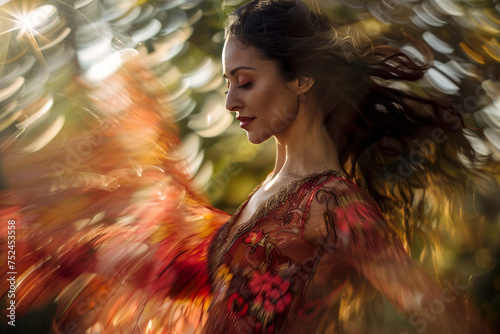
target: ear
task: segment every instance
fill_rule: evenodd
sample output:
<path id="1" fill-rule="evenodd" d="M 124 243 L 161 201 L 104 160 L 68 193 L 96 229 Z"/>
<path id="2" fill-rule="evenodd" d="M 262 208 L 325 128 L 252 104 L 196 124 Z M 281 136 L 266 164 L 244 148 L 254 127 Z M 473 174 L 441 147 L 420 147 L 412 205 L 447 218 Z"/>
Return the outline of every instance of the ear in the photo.
<path id="1" fill-rule="evenodd" d="M 305 93 L 311 89 L 313 87 L 314 83 L 314 78 L 310 76 L 306 75 L 298 75 L 295 79 L 287 83 L 289 89 L 293 91 L 297 96 Z"/>

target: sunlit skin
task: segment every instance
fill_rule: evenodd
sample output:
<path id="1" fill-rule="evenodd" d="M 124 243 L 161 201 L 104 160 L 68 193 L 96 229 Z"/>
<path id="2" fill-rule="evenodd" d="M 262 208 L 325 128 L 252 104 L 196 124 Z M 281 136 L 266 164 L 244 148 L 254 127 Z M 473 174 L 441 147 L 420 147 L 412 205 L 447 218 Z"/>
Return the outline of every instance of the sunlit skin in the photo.
<path id="1" fill-rule="evenodd" d="M 282 186 L 293 180 L 314 172 L 322 172 L 328 169 L 343 171 L 336 153 L 338 151 L 323 125 L 323 117 L 310 91 L 314 84 L 314 79 L 304 74 L 289 82 L 282 80 L 279 75 L 277 64 L 262 57 L 256 48 L 243 44 L 237 37 L 230 36 L 225 43 L 222 59 L 224 75 L 227 79 L 228 86 L 226 108 L 239 119 L 251 142 L 257 144 L 274 136 L 276 143 L 276 160 L 274 170 L 264 182 L 262 187 L 252 196 L 239 218 L 240 222 L 247 220 L 261 202 L 273 195 Z M 307 95 L 307 101 L 300 101 L 299 97 L 303 93 Z"/>
<path id="2" fill-rule="evenodd" d="M 283 137 L 296 116 L 299 107 L 298 94 L 294 90 L 295 82 L 287 83 L 281 80 L 277 74 L 275 62 L 263 60 L 253 47 L 247 47 L 231 36 L 225 46 L 223 64 L 228 86 L 226 105 L 227 109 L 236 113 L 236 118 L 242 122 L 242 127 L 247 131 L 249 140 L 254 144 L 258 144 L 266 140 L 271 136 Z"/>

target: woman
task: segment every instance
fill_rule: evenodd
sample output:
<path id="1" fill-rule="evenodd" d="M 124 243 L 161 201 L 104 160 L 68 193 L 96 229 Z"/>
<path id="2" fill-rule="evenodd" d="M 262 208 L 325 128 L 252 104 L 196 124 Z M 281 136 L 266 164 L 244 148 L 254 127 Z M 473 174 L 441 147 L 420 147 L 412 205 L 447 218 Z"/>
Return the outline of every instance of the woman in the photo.
<path id="1" fill-rule="evenodd" d="M 276 160 L 273 172 L 252 194 L 231 219 L 216 233 L 209 255 L 209 269 L 214 297 L 204 331 L 208 333 L 301 333 L 366 332 L 374 325 L 354 317 L 368 297 L 370 287 L 378 290 L 402 313 L 409 318 L 414 330 L 435 333 L 469 333 L 473 326 L 466 321 L 463 305 L 456 299 L 443 302 L 444 295 L 433 281 L 413 263 L 374 200 L 358 188 L 342 167 L 349 161 L 354 179 L 367 179 L 381 172 L 380 151 L 391 148 L 402 155 L 410 139 L 428 136 L 437 128 L 450 139 L 437 150 L 452 148 L 457 161 L 458 146 L 469 159 L 474 160 L 473 152 L 461 131 L 455 131 L 442 118 L 447 106 L 384 86 L 379 79 L 416 80 L 422 77 L 425 67 L 393 47 L 365 47 L 357 37 L 329 24 L 326 19 L 312 12 L 298 0 L 276 1 L 253 1 L 235 11 L 230 17 L 223 54 L 223 67 L 228 86 L 226 108 L 234 113 L 252 143 L 258 144 L 274 136 L 276 143 Z M 439 317 L 432 317 L 422 323 L 416 322 L 434 303 L 439 310 Z M 439 164 L 442 152 L 429 152 L 424 164 Z M 457 111 L 447 111 L 447 116 L 463 124 Z M 382 198 L 372 184 L 367 183 L 368 190 Z M 355 165 L 363 156 L 365 166 Z M 366 166 L 367 159 L 375 162 Z"/>

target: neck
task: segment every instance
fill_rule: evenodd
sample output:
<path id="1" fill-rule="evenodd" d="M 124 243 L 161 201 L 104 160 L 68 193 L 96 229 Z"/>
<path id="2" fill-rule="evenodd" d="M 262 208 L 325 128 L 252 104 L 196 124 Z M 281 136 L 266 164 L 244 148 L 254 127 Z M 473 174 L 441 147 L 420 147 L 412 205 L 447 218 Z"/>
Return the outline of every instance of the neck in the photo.
<path id="1" fill-rule="evenodd" d="M 335 145 L 323 124 L 323 121 L 321 113 L 310 110 L 301 105 L 297 117 L 290 126 L 281 133 L 275 135 L 276 145 L 276 158 L 275 167 L 271 177 L 273 178 L 281 176 L 286 177 L 291 176 L 295 178 L 316 172 L 322 172 L 328 169 L 342 171 L 342 167 L 339 161 L 338 156 L 337 149 Z M 316 115 L 316 117 L 311 117 L 311 115 Z"/>

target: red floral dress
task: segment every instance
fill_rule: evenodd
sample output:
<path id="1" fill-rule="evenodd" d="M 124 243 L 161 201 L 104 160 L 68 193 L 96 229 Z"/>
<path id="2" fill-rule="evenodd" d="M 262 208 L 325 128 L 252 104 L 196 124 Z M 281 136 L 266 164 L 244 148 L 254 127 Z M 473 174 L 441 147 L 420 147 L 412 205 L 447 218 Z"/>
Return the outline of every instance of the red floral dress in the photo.
<path id="1" fill-rule="evenodd" d="M 209 250 L 209 269 L 213 292 L 213 298 L 204 332 L 209 333 L 322 333 L 335 331 L 344 285 L 359 273 L 377 280 L 377 271 L 373 272 L 373 266 L 364 266 L 363 263 L 411 263 L 395 234 L 386 224 L 380 211 L 373 200 L 362 192 L 345 174 L 331 170 L 317 174 L 312 174 L 288 184 L 270 199 L 264 202 L 249 220 L 238 227 L 234 235 L 227 235 L 232 223 L 246 204 L 245 202 L 237 212 L 216 234 Z M 404 302 L 410 299 L 398 295 L 390 301 L 405 310 Z M 401 287 L 401 293 L 412 294 L 411 290 Z"/>

